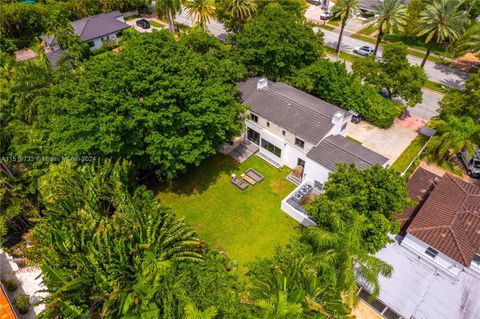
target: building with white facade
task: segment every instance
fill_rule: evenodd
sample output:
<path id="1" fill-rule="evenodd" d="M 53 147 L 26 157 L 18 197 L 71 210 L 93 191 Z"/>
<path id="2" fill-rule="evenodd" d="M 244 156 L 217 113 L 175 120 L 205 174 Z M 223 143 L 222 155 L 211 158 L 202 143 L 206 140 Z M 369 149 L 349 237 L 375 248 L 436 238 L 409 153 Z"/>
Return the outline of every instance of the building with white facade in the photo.
<path id="1" fill-rule="evenodd" d="M 246 130 L 244 138 L 258 145 L 259 149 L 258 155 L 265 160 L 276 167 L 287 166 L 293 170 L 292 179 L 299 187 L 290 195 L 282 201 L 282 209 L 298 221 L 307 226 L 313 223 L 302 208 L 289 200 L 305 185 L 309 185 L 321 191 L 328 178 L 329 173 L 336 170 L 336 163 L 354 164 L 361 169 L 377 164 L 385 167 L 389 159 L 347 138 L 346 137 L 352 116 L 349 112 L 295 88 L 279 82 L 273 82 L 263 78 L 250 78 L 237 84 L 243 104 L 249 107 L 247 120 L 245 120 Z"/>
<path id="2" fill-rule="evenodd" d="M 125 23 L 123 15 L 118 11 L 113 11 L 115 12 L 103 13 L 78 20 L 70 22 L 72 28 L 75 34 L 79 36 L 82 41 L 86 42 L 89 46 L 90 50 L 95 50 L 101 48 L 105 43 L 109 43 L 117 41 L 122 31 L 131 27 Z M 40 39 L 44 41 L 46 55 L 52 65 L 55 65 L 64 53 L 55 36 L 49 36 L 44 34 L 40 36 Z"/>

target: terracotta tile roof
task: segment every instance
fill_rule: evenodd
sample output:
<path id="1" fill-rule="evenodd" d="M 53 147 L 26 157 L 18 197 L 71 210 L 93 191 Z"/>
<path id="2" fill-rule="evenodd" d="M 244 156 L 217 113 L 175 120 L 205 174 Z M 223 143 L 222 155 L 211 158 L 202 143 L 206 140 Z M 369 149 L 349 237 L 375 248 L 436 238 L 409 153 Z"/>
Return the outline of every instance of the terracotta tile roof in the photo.
<path id="1" fill-rule="evenodd" d="M 475 254 L 480 253 L 480 187 L 457 178 L 449 174 L 445 174 L 440 180 L 423 204 L 406 231 L 465 266 L 469 267 Z"/>
<path id="2" fill-rule="evenodd" d="M 0 285 L 0 319 L 16 319 L 13 309 L 8 300 L 2 287 Z"/>
<path id="3" fill-rule="evenodd" d="M 415 171 L 409 179 L 407 183 L 407 188 L 409 192 L 409 196 L 412 200 L 416 202 L 415 206 L 405 209 L 404 212 L 395 217 L 401 222 L 402 227 L 409 224 L 409 223 L 421 207 L 423 203 L 435 186 L 436 183 L 441 177 L 423 168 L 419 167 Z"/>

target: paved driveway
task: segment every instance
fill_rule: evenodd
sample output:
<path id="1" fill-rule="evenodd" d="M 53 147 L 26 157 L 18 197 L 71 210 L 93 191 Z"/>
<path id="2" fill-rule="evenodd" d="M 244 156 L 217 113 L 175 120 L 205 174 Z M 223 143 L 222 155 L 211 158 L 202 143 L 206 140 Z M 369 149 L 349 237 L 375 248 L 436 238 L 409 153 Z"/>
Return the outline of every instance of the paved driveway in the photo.
<path id="1" fill-rule="evenodd" d="M 144 29 L 137 26 L 136 23 L 137 20 L 143 19 L 145 18 L 134 18 L 136 19 L 129 20 L 125 22 L 137 31 L 142 33 L 147 32 L 153 32 L 153 30 L 161 30 L 161 28 L 156 27 L 152 26 L 148 29 Z M 149 20 L 148 18 L 147 20 Z"/>
<path id="2" fill-rule="evenodd" d="M 413 130 L 402 125 L 399 120 L 395 120 L 394 124 L 390 128 L 386 129 L 379 128 L 363 121 L 358 124 L 350 123 L 347 135 L 362 143 L 362 145 L 388 158 L 389 158 L 388 165 L 392 165 L 418 134 Z"/>

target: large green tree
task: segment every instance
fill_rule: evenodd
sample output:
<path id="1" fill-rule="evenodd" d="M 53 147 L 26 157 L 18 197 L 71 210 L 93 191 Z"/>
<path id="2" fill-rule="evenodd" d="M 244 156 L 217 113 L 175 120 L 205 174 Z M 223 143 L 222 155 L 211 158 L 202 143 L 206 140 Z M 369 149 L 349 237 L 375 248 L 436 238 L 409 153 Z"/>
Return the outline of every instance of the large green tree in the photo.
<path id="1" fill-rule="evenodd" d="M 361 244 L 366 251 L 374 253 L 381 249 L 389 240 L 386 234 L 398 232 L 398 223 L 395 218 L 397 214 L 402 212 L 411 202 L 409 198 L 404 178 L 399 176 L 393 171 L 377 165 L 360 171 L 354 166 L 338 165 L 338 171 L 331 173 L 325 187 L 325 193 L 317 198 L 308 208 L 308 212 L 316 221 L 320 228 L 328 229 L 342 225 L 347 225 L 359 215 L 366 217 L 362 221 L 362 233 Z"/>
<path id="2" fill-rule="evenodd" d="M 405 5 L 402 4 L 401 0 L 386 0 L 373 5 L 374 23 L 378 29 L 377 38 L 373 55 L 375 58 L 380 44 L 385 33 L 386 34 L 391 34 L 396 31 L 404 32 L 404 27 L 407 23 L 406 18 L 406 14 L 407 10 Z"/>
<path id="3" fill-rule="evenodd" d="M 288 80 L 290 84 L 300 89 L 317 96 L 335 105 L 337 105 L 347 110 L 353 110 L 360 113 L 366 120 L 380 127 L 387 128 L 391 126 L 395 118 L 401 114 L 402 110 L 400 104 L 384 98 L 378 93 L 378 89 L 368 83 L 363 84 L 359 77 L 352 73 L 348 73 L 343 63 L 337 62 L 332 62 L 327 59 L 323 58 L 318 60 L 314 63 L 295 72 Z"/>
<path id="4" fill-rule="evenodd" d="M 463 90 L 449 90 L 440 101 L 440 114 L 442 118 L 444 118 L 449 115 L 461 116 L 466 115 L 476 119 L 480 119 L 480 72 L 471 75 L 469 79 L 465 82 L 465 86 Z"/>
<path id="5" fill-rule="evenodd" d="M 249 21 L 253 18 L 256 12 L 257 8 L 257 2 L 254 0 L 218 0 L 216 6 L 217 8 L 216 13 L 217 17 L 225 26 L 229 30 L 234 32 L 238 32 L 242 31 L 244 24 Z"/>
<path id="6" fill-rule="evenodd" d="M 372 255 L 365 249 L 364 240 L 365 233 L 369 231 L 369 223 L 366 216 L 362 215 L 353 215 L 353 217 L 344 223 L 338 222 L 337 218 L 333 217 L 333 221 L 328 226 L 324 224 L 320 226 L 308 227 L 301 238 L 311 246 L 316 257 L 323 263 L 330 265 L 335 271 L 335 287 L 341 294 L 344 301 L 348 306 L 353 307 L 356 303 L 358 299 L 357 293 L 358 289 L 357 280 L 363 280 L 373 288 L 373 296 L 377 296 L 380 292 L 380 286 L 377 279 L 381 275 L 389 278 L 393 272 L 393 268 L 382 260 Z M 339 213 L 343 208 L 339 208 Z"/>
<path id="7" fill-rule="evenodd" d="M 469 21 L 465 13 L 460 10 L 460 2 L 456 0 L 436 0 L 431 4 L 427 5 L 424 10 L 420 14 L 420 23 L 418 27 L 418 36 L 426 35 L 425 42 L 427 45 L 427 51 L 421 63 L 421 67 L 424 66 L 428 58 L 435 43 L 440 43 L 446 40 L 454 40 L 460 37 Z"/>
<path id="8" fill-rule="evenodd" d="M 477 145 L 480 144 L 480 124 L 473 118 L 469 116 L 464 116 L 447 115 L 442 119 L 433 120 L 430 124 L 437 132 L 430 142 L 427 149 L 440 159 L 447 159 L 464 149 L 468 150 L 470 154 L 473 154 Z"/>
<path id="9" fill-rule="evenodd" d="M 159 175 L 171 178 L 191 165 L 197 165 L 205 158 L 215 153 L 221 144 L 239 133 L 242 124 L 241 115 L 244 109 L 236 98 L 235 84 L 244 74 L 243 68 L 228 58 L 220 59 L 211 53 L 200 53 L 191 48 L 183 41 L 177 42 L 167 31 L 137 36 L 124 44 L 124 49 L 117 55 L 112 53 L 88 61 L 82 68 L 68 74 L 59 84 L 52 87 L 49 96 L 42 105 L 37 128 L 46 135 L 45 148 L 53 156 L 87 156 L 101 158 L 130 159 L 141 169 L 155 169 Z"/>
<path id="10" fill-rule="evenodd" d="M 221 317 L 228 318 L 243 313 L 242 307 L 238 303 L 235 278 L 227 273 L 222 255 L 209 251 L 205 254 L 206 246 L 184 222 L 176 218 L 170 210 L 162 206 L 145 187 L 136 187 L 130 176 L 131 171 L 125 162 L 88 165 L 81 166 L 73 162 L 63 162 L 57 165 L 52 165 L 46 175 L 41 178 L 39 187 L 45 207 L 43 217 L 35 227 L 29 237 L 31 247 L 29 257 L 41 267 L 45 284 L 49 293 L 43 302 L 47 305 L 42 317 L 49 318 L 67 317 L 72 318 L 183 318 L 189 311 L 190 305 L 198 305 L 201 310 L 215 308 Z"/>
<path id="11" fill-rule="evenodd" d="M 311 246 L 294 239 L 286 248 L 277 249 L 273 257 L 259 260 L 252 264 L 249 273 L 249 284 L 246 297 L 248 301 L 247 303 L 252 305 L 257 318 L 347 318 L 350 310 L 342 301 L 340 291 L 336 289 L 336 283 L 335 269 L 315 255 Z"/>
<path id="12" fill-rule="evenodd" d="M 310 64 L 322 55 L 322 41 L 321 37 L 315 34 L 310 26 L 306 25 L 302 20 L 291 13 L 286 11 L 279 4 L 270 4 L 263 10 L 262 14 L 257 16 L 255 20 L 245 24 L 242 32 L 231 36 L 233 43 L 239 47 L 238 52 L 238 57 L 247 67 L 251 75 L 264 75 L 273 80 L 279 80 L 292 73 L 299 68 Z"/>
<path id="13" fill-rule="evenodd" d="M 393 43 L 385 46 L 382 55 L 383 58 L 381 62 L 374 61 L 374 58 L 362 59 L 358 59 L 352 63 L 352 68 L 354 73 L 361 77 L 362 80 L 375 86 L 380 90 L 387 90 L 389 97 L 395 97 L 402 98 L 408 106 L 412 107 L 422 102 L 423 96 L 422 88 L 427 80 L 425 73 L 421 67 L 410 64 L 407 58 L 407 47 L 400 43 Z"/>

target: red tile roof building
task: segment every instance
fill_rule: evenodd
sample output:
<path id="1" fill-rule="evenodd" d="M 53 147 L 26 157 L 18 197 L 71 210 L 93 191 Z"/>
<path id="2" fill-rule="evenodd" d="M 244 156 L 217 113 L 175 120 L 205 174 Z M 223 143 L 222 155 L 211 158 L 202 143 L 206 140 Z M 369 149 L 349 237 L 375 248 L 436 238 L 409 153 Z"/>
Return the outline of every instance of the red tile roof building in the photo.
<path id="1" fill-rule="evenodd" d="M 419 203 L 416 207 L 407 209 L 404 213 L 399 216 L 399 220 L 406 226 L 406 232 L 417 238 L 468 268 L 476 254 L 480 254 L 480 187 L 446 173 L 442 178 L 420 168 L 413 174 L 408 183 L 410 197 Z"/>

